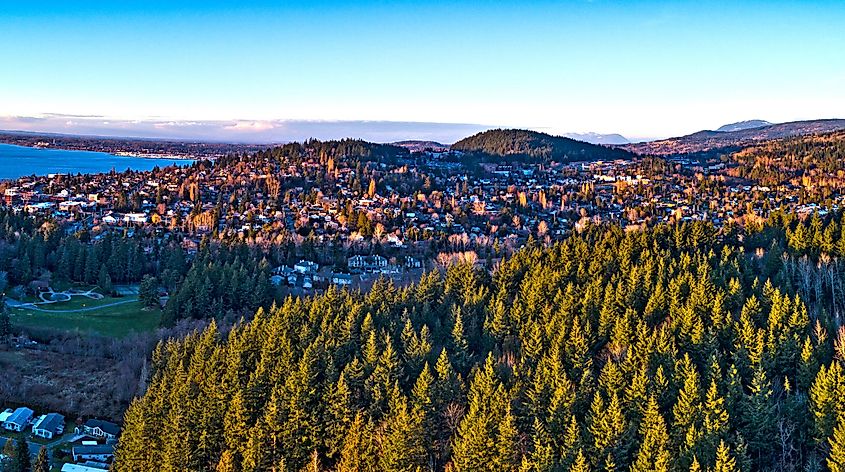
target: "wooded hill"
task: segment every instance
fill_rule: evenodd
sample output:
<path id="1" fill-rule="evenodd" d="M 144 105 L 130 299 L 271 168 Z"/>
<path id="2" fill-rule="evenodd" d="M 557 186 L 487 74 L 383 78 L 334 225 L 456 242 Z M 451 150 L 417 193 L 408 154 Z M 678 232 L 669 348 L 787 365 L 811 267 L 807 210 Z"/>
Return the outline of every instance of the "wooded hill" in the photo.
<path id="1" fill-rule="evenodd" d="M 214 325 L 181 341 L 162 343 L 154 352 L 149 390 L 128 409 L 115 467 L 116 471 L 179 470 L 254 471 L 274 470 L 399 471 L 428 470 L 487 471 L 759 471 L 841 470 L 845 462 L 845 332 L 837 326 L 843 303 L 843 219 L 799 221 L 778 213 L 763 226 L 748 231 L 729 228 L 719 232 L 701 221 L 628 233 L 617 227 L 594 227 L 547 249 L 531 243 L 491 273 L 466 265 L 454 265 L 443 275 L 429 272 L 417 285 L 402 289 L 380 280 L 368 294 L 333 290 L 312 298 L 290 299 L 225 333 Z"/>
<path id="2" fill-rule="evenodd" d="M 730 155 L 730 160 L 739 165 L 729 170 L 730 175 L 750 179 L 765 185 L 773 186 L 789 183 L 803 185 L 802 179 L 810 179 L 818 187 L 830 189 L 839 185 L 837 180 L 845 171 L 845 130 L 837 132 L 775 140 L 748 147 Z"/>
<path id="3" fill-rule="evenodd" d="M 467 153 L 528 158 L 547 161 L 555 161 L 562 162 L 628 159 L 632 156 L 628 151 L 588 143 L 567 138 L 533 131 L 512 129 L 497 129 L 479 133 L 461 140 L 452 145 L 450 149 Z"/>
<path id="4" fill-rule="evenodd" d="M 765 141 L 804 136 L 841 130 L 845 129 L 845 120 L 816 120 L 781 123 L 733 131 L 716 131 L 704 130 L 685 136 L 648 142 L 627 144 L 622 147 L 637 154 L 664 156 L 688 154 L 713 155 L 739 150 L 744 147 L 758 144 Z"/>

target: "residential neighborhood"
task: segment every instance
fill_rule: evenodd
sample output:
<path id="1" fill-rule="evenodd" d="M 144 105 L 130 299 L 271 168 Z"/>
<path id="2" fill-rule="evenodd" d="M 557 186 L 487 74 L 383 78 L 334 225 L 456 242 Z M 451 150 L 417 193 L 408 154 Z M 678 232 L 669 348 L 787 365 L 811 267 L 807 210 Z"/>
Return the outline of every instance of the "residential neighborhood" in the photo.
<path id="1" fill-rule="evenodd" d="M 432 269 L 440 255 L 474 250 L 480 262 L 495 260 L 523 246 L 528 240 L 555 241 L 590 224 L 615 223 L 631 229 L 665 222 L 708 221 L 718 226 L 762 219 L 775 210 L 822 215 L 845 205 L 845 196 L 836 186 L 806 179 L 796 170 L 771 181 L 750 178 L 743 162 L 720 157 L 638 157 L 608 161 L 576 162 L 516 160 L 508 162 L 475 161 L 458 152 L 400 152 L 393 148 L 384 157 L 368 158 L 343 153 L 335 143 L 314 143 L 305 146 L 276 148 L 248 157 L 232 156 L 146 172 L 107 173 L 88 176 L 57 174 L 27 177 L 0 185 L 6 206 L 14 211 L 50 218 L 68 234 L 83 234 L 93 242 L 111 233 L 144 239 L 146 250 L 172 240 L 192 255 L 204 241 L 242 241 L 262 247 L 277 247 L 274 259 L 281 263 L 272 282 L 310 292 L 331 284 L 354 287 L 360 275 L 378 274 L 399 279 L 412 269 Z"/>
<path id="2" fill-rule="evenodd" d="M 98 419 L 89 419 L 68 430 L 68 424 L 64 415 L 54 412 L 50 412 L 38 415 L 29 407 L 5 408 L 0 414 L 0 423 L 4 431 L 0 431 L 0 452 L 8 442 L 26 441 L 30 454 L 36 456 L 42 447 L 46 448 L 52 464 L 64 471 L 84 472 L 92 470 L 99 471 L 107 470 L 114 457 L 114 452 L 120 433 L 120 427 L 115 423 Z M 0 463 L 4 456 L 0 453 Z"/>

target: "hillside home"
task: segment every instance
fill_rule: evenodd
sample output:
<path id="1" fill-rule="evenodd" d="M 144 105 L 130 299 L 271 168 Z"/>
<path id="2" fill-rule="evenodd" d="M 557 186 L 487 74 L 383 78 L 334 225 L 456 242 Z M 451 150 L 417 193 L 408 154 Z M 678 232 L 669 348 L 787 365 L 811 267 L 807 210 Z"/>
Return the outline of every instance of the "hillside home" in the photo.
<path id="1" fill-rule="evenodd" d="M 20 407 L 13 411 L 9 415 L 2 423 L 3 428 L 10 431 L 21 432 L 25 430 L 29 425 L 35 411 L 25 407 Z"/>
<path id="2" fill-rule="evenodd" d="M 72 454 L 74 462 L 85 461 L 110 462 L 114 457 L 114 445 L 104 444 L 106 445 L 90 445 L 74 446 L 72 449 Z"/>
<path id="3" fill-rule="evenodd" d="M 34 435 L 46 439 L 52 439 L 64 433 L 65 418 L 61 415 L 56 413 L 49 413 L 49 414 L 38 417 L 33 425 L 32 431 Z"/>
<path id="4" fill-rule="evenodd" d="M 77 427 L 74 431 L 78 434 L 84 434 L 98 438 L 103 438 L 107 440 L 115 440 L 120 433 L 120 427 L 113 423 L 102 420 L 90 419 L 84 423 L 81 427 Z"/>

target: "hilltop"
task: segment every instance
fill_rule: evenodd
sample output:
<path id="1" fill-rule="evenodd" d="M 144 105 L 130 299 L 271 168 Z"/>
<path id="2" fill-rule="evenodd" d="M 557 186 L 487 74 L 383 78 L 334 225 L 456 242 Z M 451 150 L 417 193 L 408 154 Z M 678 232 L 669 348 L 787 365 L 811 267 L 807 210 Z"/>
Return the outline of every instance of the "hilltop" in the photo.
<path id="1" fill-rule="evenodd" d="M 724 132 L 730 132 L 739 131 L 764 127 L 773 125 L 773 123 L 763 120 L 755 119 L 757 120 L 750 120 L 727 124 L 720 127 L 715 131 Z"/>
<path id="2" fill-rule="evenodd" d="M 629 144 L 621 147 L 637 154 L 665 155 L 673 155 L 732 151 L 767 140 L 788 138 L 835 131 L 845 129 L 845 120 L 837 119 L 800 121 L 776 124 L 756 128 L 742 129 L 735 131 L 715 131 L 707 130 L 680 137 L 642 143 Z"/>
<path id="3" fill-rule="evenodd" d="M 424 152 L 428 151 L 435 152 L 444 152 L 449 150 L 449 146 L 436 141 L 416 140 L 404 140 L 392 143 L 394 146 L 398 146 L 407 149 L 412 152 Z"/>
<path id="4" fill-rule="evenodd" d="M 533 131 L 513 129 L 497 129 L 479 133 L 459 141 L 452 145 L 450 149 L 469 153 L 499 156 L 515 156 L 546 160 L 567 161 L 587 161 L 625 159 L 632 157 L 630 153 L 622 149 L 606 147 L 572 139 Z"/>

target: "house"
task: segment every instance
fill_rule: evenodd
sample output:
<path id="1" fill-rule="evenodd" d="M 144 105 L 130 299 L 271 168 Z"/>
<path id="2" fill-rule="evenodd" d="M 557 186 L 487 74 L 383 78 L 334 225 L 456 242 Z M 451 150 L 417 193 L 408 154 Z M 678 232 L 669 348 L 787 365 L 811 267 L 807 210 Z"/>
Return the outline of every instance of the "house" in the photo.
<path id="1" fill-rule="evenodd" d="M 104 438 L 108 440 L 116 439 L 120 432 L 120 427 L 113 423 L 106 421 L 93 419 L 89 419 L 80 427 L 75 428 L 75 434 L 84 434 L 98 438 Z"/>
<path id="2" fill-rule="evenodd" d="M 292 273 L 293 269 L 290 268 L 284 265 L 274 268 L 271 272 L 272 275 L 277 275 L 285 277 Z"/>
<path id="3" fill-rule="evenodd" d="M 139 224 L 146 224 L 148 220 L 148 216 L 144 213 L 128 213 L 124 215 L 123 220 L 128 223 Z"/>
<path id="4" fill-rule="evenodd" d="M 106 462 L 111 461 L 114 457 L 114 446 L 109 444 L 103 445 L 90 445 L 74 446 L 72 449 L 72 455 L 75 462 L 91 460 L 101 462 Z"/>
<path id="5" fill-rule="evenodd" d="M 339 273 L 335 273 L 332 275 L 331 282 L 334 284 L 343 287 L 351 285 L 352 281 L 352 276 L 349 274 Z"/>
<path id="6" fill-rule="evenodd" d="M 348 268 L 368 272 L 374 272 L 380 270 L 388 265 L 388 260 L 380 255 L 368 256 L 357 255 L 348 258 Z"/>
<path id="7" fill-rule="evenodd" d="M 2 424 L 4 428 L 10 431 L 22 432 L 26 429 L 30 422 L 35 411 L 25 407 L 21 407 L 11 412 L 11 413 Z"/>
<path id="8" fill-rule="evenodd" d="M 55 413 L 49 413 L 49 414 L 38 417 L 33 426 L 32 430 L 34 435 L 46 439 L 52 439 L 57 436 L 60 436 L 64 431 L 65 419 L 62 415 Z"/>
<path id="9" fill-rule="evenodd" d="M 306 275 L 312 275 L 316 273 L 319 269 L 319 264 L 311 261 L 302 260 L 294 265 L 294 271 L 301 274 Z"/>

